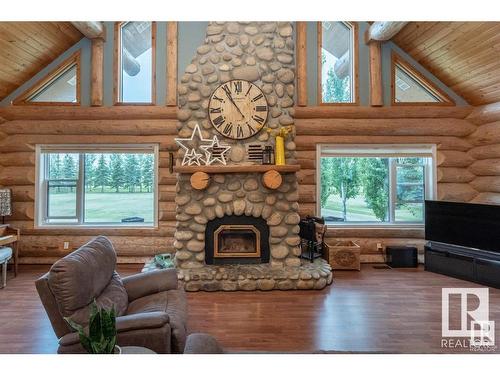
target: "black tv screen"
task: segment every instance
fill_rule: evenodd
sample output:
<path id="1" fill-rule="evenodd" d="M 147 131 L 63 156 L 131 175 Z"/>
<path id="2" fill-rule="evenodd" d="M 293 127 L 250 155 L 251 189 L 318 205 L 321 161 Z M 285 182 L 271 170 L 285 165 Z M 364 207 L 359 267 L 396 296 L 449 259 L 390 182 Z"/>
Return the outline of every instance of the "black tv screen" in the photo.
<path id="1" fill-rule="evenodd" d="M 440 201 L 425 201 L 425 236 L 426 240 L 496 252 L 500 252 L 500 206 L 480 204 L 463 203 Z"/>

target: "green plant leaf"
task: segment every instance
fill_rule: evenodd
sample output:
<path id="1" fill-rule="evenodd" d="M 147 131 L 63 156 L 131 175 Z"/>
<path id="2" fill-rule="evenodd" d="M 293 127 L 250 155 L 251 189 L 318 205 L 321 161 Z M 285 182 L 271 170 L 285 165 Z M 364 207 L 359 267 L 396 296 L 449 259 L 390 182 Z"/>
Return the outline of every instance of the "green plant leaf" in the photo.
<path id="1" fill-rule="evenodd" d="M 88 337 L 83 334 L 80 334 L 79 336 L 80 342 L 84 349 L 90 354 L 94 354 L 92 344 L 91 346 L 91 341 Z"/>
<path id="2" fill-rule="evenodd" d="M 103 314 L 102 329 L 104 337 L 109 338 L 116 336 L 116 323 L 114 306 L 109 312 L 105 311 L 104 312 Z"/>
<path id="3" fill-rule="evenodd" d="M 114 306 L 108 312 L 105 308 L 98 307 L 95 299 L 90 306 L 90 313 L 88 330 L 89 330 L 88 336 L 84 329 L 79 325 L 66 318 L 65 319 L 72 328 L 78 331 L 81 344 L 88 353 L 97 354 L 106 354 L 113 353 L 116 342 L 116 314 Z"/>
<path id="4" fill-rule="evenodd" d="M 94 312 L 91 316 L 89 320 L 89 337 L 94 341 L 98 341 L 100 340 L 102 335 L 101 318 L 101 313 L 99 310 L 95 309 L 95 311 L 91 306 L 91 308 Z"/>
<path id="5" fill-rule="evenodd" d="M 68 324 L 71 328 L 78 332 L 83 332 L 83 327 L 75 322 L 73 322 L 70 318 L 64 317 L 64 319 Z"/>

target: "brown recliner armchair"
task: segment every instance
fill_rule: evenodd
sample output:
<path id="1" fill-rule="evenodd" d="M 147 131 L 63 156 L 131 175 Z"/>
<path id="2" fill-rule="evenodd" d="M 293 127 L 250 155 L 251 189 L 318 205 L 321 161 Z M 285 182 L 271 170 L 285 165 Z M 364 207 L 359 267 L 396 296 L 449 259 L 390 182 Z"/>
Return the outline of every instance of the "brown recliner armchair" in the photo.
<path id="1" fill-rule="evenodd" d="M 116 321 L 117 331 L 117 346 L 140 346 L 148 348 L 158 353 L 182 353 L 186 342 L 186 329 L 187 309 L 186 298 L 183 290 L 177 288 L 177 275 L 175 270 L 162 270 L 143 273 L 121 278 L 115 270 L 116 262 L 116 253 L 111 242 L 101 235 L 55 263 L 48 272 L 36 281 L 36 288 L 59 341 L 58 353 L 81 353 L 85 352 L 79 341 L 78 334 L 72 330 L 62 317 L 67 317 L 84 326 L 88 325 L 90 305 L 95 298 L 98 305 L 109 309 L 114 305 L 117 315 Z"/>

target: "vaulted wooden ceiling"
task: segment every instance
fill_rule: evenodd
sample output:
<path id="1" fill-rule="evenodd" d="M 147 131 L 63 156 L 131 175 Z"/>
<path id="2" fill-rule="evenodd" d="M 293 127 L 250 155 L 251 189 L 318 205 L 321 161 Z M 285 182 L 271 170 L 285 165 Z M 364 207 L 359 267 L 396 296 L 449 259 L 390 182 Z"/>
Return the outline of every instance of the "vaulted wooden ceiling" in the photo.
<path id="1" fill-rule="evenodd" d="M 500 101 L 500 22 L 411 22 L 394 37 L 393 41 L 447 85 L 473 105 L 478 105 Z M 63 52 L 84 36 L 68 22 L 0 22 L 0 101 L 47 65 Z"/>
<path id="2" fill-rule="evenodd" d="M 500 22 L 411 22 L 392 39 L 395 43 L 449 87 L 473 105 L 479 105 L 500 101 Z"/>
<path id="3" fill-rule="evenodd" d="M 0 22 L 0 101 L 50 63 L 63 52 L 82 38 L 82 34 L 68 22 Z"/>

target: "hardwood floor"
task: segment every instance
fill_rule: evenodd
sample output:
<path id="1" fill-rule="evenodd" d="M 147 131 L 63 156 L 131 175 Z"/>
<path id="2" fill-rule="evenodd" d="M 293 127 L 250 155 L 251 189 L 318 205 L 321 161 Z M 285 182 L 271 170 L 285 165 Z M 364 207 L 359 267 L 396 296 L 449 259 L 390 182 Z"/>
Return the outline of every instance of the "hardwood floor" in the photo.
<path id="1" fill-rule="evenodd" d="M 189 293 L 189 331 L 212 333 L 229 352 L 251 351 L 294 352 L 308 352 L 322 350 L 422 353 L 467 352 L 467 349 L 441 349 L 441 287 L 480 287 L 479 285 L 415 269 L 375 269 L 370 265 L 364 265 L 361 272 L 351 271 L 336 271 L 333 285 L 321 291 L 221 292 L 210 293 L 206 292 Z M 0 353 L 55 353 L 57 348 L 57 341 L 34 288 L 34 280 L 49 268 L 45 266 L 21 266 L 19 276 L 13 279 L 10 271 L 7 288 L 0 290 Z M 500 290 L 490 288 L 490 319 L 500 323 Z M 138 272 L 140 266 L 120 266 L 119 270 L 123 275 Z M 458 309 L 453 309 L 450 316 L 458 316 Z M 497 327 L 496 337 L 500 339 L 500 331 Z"/>

